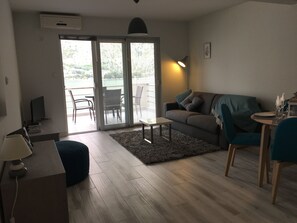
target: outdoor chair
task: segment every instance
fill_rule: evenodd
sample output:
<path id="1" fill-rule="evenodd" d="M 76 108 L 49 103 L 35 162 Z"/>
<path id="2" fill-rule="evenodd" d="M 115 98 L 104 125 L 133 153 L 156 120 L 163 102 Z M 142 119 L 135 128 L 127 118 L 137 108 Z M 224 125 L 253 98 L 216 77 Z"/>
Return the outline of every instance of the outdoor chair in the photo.
<path id="1" fill-rule="evenodd" d="M 107 124 L 107 115 L 108 111 L 112 111 L 113 117 L 115 117 L 115 112 L 117 113 L 117 117 L 119 120 L 123 120 L 121 118 L 122 109 L 121 111 L 122 102 L 121 93 L 121 89 L 117 89 L 113 90 L 105 90 L 104 95 L 104 110 L 106 122 Z"/>
<path id="2" fill-rule="evenodd" d="M 133 104 L 135 107 L 136 112 L 138 115 L 138 110 L 139 110 L 141 116 L 142 116 L 141 103 L 141 99 L 143 90 L 143 86 L 137 86 L 136 93 L 135 97 L 134 95 L 133 97 L 134 101 L 133 100 Z M 137 107 L 138 105 L 138 108 Z"/>
<path id="3" fill-rule="evenodd" d="M 90 100 L 85 98 L 77 99 L 74 98 L 72 90 L 68 90 L 69 94 L 70 94 L 73 106 L 73 113 L 72 118 L 75 123 L 76 123 L 76 119 L 77 111 L 80 110 L 89 110 L 90 116 L 92 121 L 92 113 L 95 121 L 95 115 L 93 102 Z"/>

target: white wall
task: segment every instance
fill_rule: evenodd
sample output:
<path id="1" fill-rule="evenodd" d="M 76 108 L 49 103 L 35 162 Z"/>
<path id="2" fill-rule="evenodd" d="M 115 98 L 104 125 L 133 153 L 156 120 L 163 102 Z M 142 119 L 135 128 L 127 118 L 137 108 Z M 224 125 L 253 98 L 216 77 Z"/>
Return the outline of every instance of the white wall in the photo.
<path id="1" fill-rule="evenodd" d="M 20 106 L 21 102 L 20 97 L 20 92 L 19 81 L 16 56 L 14 35 L 12 18 L 11 11 L 8 0 L 0 0 L 0 28 L 1 32 L 0 37 L 0 78 L 8 77 L 8 83 L 0 86 L 2 88 L 0 91 L 4 96 L 6 103 L 6 111 L 7 115 L 0 118 L 0 150 L 3 142 L 4 136 L 13 131 L 21 127 L 21 117 Z M 3 163 L 4 162 L 0 161 L 0 170 L 2 170 Z M 0 223 L 2 222 L 1 215 L 0 216 Z M 1 82 L 4 82 L 3 78 Z M 1 210 L 2 208 L 0 203 Z"/>
<path id="2" fill-rule="evenodd" d="M 194 89 L 212 92 L 248 95 L 257 97 L 266 109 L 272 109 L 277 95 L 285 91 L 287 99 L 292 97 L 297 90 L 297 5 L 286 5 L 252 2 L 248 2 L 237 6 L 202 17 L 197 19 L 190 24 L 190 44 L 191 68 L 190 87 Z M 212 46 L 212 52 L 211 59 L 203 59 L 202 47 L 204 42 L 211 42 Z"/>
<path id="3" fill-rule="evenodd" d="M 21 120 L 20 103 L 21 105 L 20 89 L 18 73 L 18 68 L 16 56 L 15 43 L 13 25 L 13 23 L 10 6 L 9 5 L 8 0 L 0 0 L 0 28 L 1 32 L 0 37 L 0 73 L 2 78 L 7 77 L 8 79 L 8 85 L 4 84 L 4 92 L 5 96 L 7 116 L 0 117 L 0 147 L 3 141 L 3 137 L 10 132 L 14 131 L 21 127 Z"/>
<path id="4" fill-rule="evenodd" d="M 58 34 L 74 34 L 124 36 L 126 35 L 130 19 L 107 19 L 92 17 L 83 17 L 83 31 L 68 31 L 44 29 L 40 29 L 39 16 L 37 13 L 14 13 L 16 40 L 22 91 L 22 95 L 24 100 L 24 115 L 28 121 L 30 117 L 30 112 L 29 103 L 32 98 L 44 95 L 45 99 L 46 114 L 55 122 L 58 129 L 62 132 L 66 132 L 66 122 L 64 112 L 64 104 L 62 80 L 63 80 L 62 67 Z M 173 100 L 175 95 L 185 90 L 186 86 L 184 71 L 175 65 L 174 60 L 185 56 L 188 51 L 188 27 L 186 23 L 173 22 L 151 21 L 145 20 L 150 36 L 155 37 L 160 37 L 161 52 L 162 94 L 162 101 L 166 101 Z"/>

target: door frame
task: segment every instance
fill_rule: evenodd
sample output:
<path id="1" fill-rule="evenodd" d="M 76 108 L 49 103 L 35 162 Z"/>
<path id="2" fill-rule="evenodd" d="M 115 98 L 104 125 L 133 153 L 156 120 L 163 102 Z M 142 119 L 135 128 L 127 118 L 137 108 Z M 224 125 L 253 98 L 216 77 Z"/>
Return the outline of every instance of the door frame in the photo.
<path id="1" fill-rule="evenodd" d="M 133 108 L 132 87 L 131 58 L 130 43 L 137 42 L 150 43 L 154 43 L 155 48 L 154 52 L 155 64 L 155 99 L 156 117 L 161 116 L 162 110 L 161 101 L 162 95 L 161 86 L 162 82 L 161 73 L 161 65 L 160 42 L 160 37 L 137 37 L 117 36 L 119 37 L 111 36 L 100 36 L 78 35 L 65 35 L 61 34 L 58 39 L 79 40 L 87 40 L 91 41 L 92 51 L 93 68 L 94 90 L 94 100 L 95 104 L 96 120 L 97 130 L 105 130 L 133 126 L 138 125 L 133 123 L 133 109 L 129 108 Z M 125 113 L 125 117 L 126 123 L 122 124 L 113 125 L 109 126 L 104 124 L 104 111 L 103 106 L 100 106 L 100 102 L 103 100 L 101 65 L 100 50 L 99 45 L 100 41 L 111 42 L 119 42 L 123 43 L 123 67 L 125 96 L 125 111 L 130 111 Z M 66 108 L 66 102 L 65 105 L 65 123 L 68 131 Z M 62 55 L 61 44 L 59 40 L 61 56 L 61 64 L 63 68 Z M 66 95 L 65 90 L 63 90 L 64 94 L 64 100 L 65 102 Z M 63 80 L 63 85 L 65 89 L 64 78 Z"/>

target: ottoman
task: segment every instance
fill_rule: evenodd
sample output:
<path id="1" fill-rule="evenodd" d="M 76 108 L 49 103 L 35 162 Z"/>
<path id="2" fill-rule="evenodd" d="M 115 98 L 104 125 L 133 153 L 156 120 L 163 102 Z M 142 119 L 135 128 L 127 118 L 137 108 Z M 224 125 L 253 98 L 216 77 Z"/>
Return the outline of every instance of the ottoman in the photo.
<path id="1" fill-rule="evenodd" d="M 56 145 L 63 164 L 66 174 L 66 183 L 67 187 L 71 186 L 82 181 L 83 180 L 88 176 L 89 172 L 89 152 L 88 147 L 84 144 L 79 142 L 67 140 L 65 141 L 60 141 L 56 142 Z"/>

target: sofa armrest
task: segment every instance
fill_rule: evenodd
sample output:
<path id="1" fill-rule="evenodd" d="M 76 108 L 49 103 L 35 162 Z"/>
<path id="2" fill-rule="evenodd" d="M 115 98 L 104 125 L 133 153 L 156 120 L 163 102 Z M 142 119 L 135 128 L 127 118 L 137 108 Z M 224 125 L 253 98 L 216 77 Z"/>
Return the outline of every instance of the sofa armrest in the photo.
<path id="1" fill-rule="evenodd" d="M 167 111 L 172 110 L 179 109 L 178 103 L 176 102 L 165 102 L 163 106 L 164 115 Z"/>

